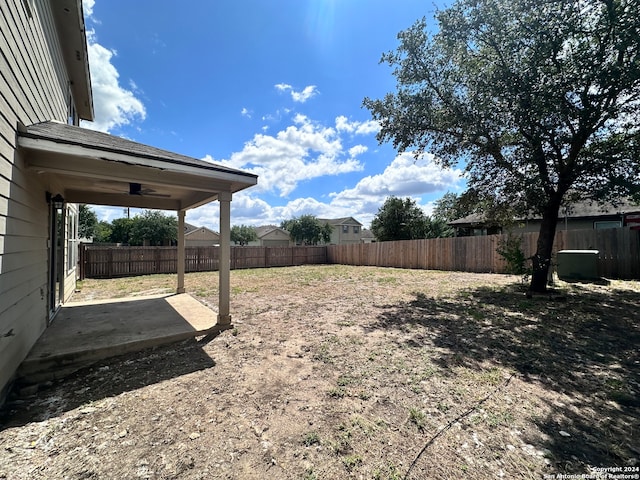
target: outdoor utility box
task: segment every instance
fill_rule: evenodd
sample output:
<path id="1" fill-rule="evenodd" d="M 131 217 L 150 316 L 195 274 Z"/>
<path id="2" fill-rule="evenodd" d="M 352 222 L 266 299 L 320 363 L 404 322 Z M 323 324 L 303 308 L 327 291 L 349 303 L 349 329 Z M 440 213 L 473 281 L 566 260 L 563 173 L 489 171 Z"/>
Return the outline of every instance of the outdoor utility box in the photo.
<path id="1" fill-rule="evenodd" d="M 598 274 L 598 262 L 599 250 L 563 250 L 557 252 L 557 270 L 558 278 L 562 280 L 597 280 L 600 278 Z"/>

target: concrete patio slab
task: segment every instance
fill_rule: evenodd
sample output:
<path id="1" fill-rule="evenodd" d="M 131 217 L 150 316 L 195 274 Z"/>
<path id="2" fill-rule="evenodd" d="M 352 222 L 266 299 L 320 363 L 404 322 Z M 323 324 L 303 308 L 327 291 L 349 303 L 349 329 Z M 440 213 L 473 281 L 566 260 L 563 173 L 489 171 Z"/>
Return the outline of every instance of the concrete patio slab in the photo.
<path id="1" fill-rule="evenodd" d="M 18 370 L 16 379 L 20 384 L 25 385 L 61 378 L 75 371 L 99 360 L 151 347 L 175 342 L 199 336 L 214 334 L 232 327 L 231 325 L 220 325 L 216 323 L 217 313 L 187 294 L 164 294 L 144 297 L 67 303 L 60 310 L 52 323 L 38 340 Z"/>

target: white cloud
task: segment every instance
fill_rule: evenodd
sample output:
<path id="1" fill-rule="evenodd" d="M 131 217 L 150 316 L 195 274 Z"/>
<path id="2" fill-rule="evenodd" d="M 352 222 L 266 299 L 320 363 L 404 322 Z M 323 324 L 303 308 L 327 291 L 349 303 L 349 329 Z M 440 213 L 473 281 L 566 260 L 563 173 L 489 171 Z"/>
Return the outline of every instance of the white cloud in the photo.
<path id="1" fill-rule="evenodd" d="M 277 192 L 282 196 L 287 196 L 294 191 L 300 182 L 324 176 L 353 172 L 362 170 L 363 166 L 354 156 L 365 151 L 362 146 L 357 146 L 346 152 L 340 138 L 335 129 L 314 123 L 304 115 L 299 114 L 294 117 L 294 124 L 280 131 L 276 135 L 256 134 L 244 147 L 240 152 L 233 153 L 230 159 L 218 162 L 230 167 L 240 169 L 259 175 L 258 185 L 252 188 L 252 192 Z M 205 160 L 213 161 L 209 155 Z"/>
<path id="2" fill-rule="evenodd" d="M 362 122 L 355 121 L 351 122 L 344 116 L 339 116 L 335 118 L 336 128 L 339 132 L 345 132 L 360 135 L 376 134 L 380 131 L 380 126 L 378 122 L 373 120 Z"/>
<path id="3" fill-rule="evenodd" d="M 254 197 L 252 192 L 239 192 L 233 196 L 231 204 L 231 225 L 251 225 L 255 226 L 270 225 L 280 225 L 282 221 L 305 214 L 310 214 L 322 218 L 336 218 L 353 215 L 345 210 L 337 210 L 329 204 L 322 202 L 310 197 L 295 199 L 282 206 L 272 206 L 264 200 Z M 215 202 L 187 211 L 186 221 L 195 225 L 208 227 L 218 231 L 219 227 L 219 204 Z"/>
<path id="4" fill-rule="evenodd" d="M 378 201 L 392 195 L 400 197 L 415 196 L 454 189 L 462 179 L 462 171 L 458 169 L 444 169 L 435 164 L 431 154 L 425 154 L 420 160 L 415 160 L 411 152 L 406 152 L 397 156 L 382 174 L 363 177 L 354 188 L 331 194 L 335 201 L 352 201 L 359 198 L 373 198 Z"/>
<path id="5" fill-rule="evenodd" d="M 303 103 L 318 93 L 316 86 L 312 85 L 304 88 L 302 92 L 297 92 L 293 90 L 291 92 L 292 97 L 295 102 Z"/>
<path id="6" fill-rule="evenodd" d="M 94 114 L 95 118 L 93 122 L 82 122 L 83 127 L 101 131 L 108 132 L 117 127 L 129 124 L 136 120 L 144 120 L 146 116 L 146 111 L 143 104 L 132 91 L 122 87 L 119 83 L 119 72 L 111 61 L 118 53 L 114 50 L 110 50 L 97 43 L 93 31 L 87 31 L 88 52 L 94 105 Z M 131 79 L 129 83 L 133 89 L 137 90 L 136 84 Z M 93 2 L 86 2 L 91 4 L 90 11 L 92 11 Z"/>
<path id="7" fill-rule="evenodd" d="M 367 147 L 363 145 L 355 145 L 349 149 L 349 154 L 351 157 L 355 157 L 364 153 L 368 151 L 368 147 Z"/>
<path id="8" fill-rule="evenodd" d="M 92 17 L 93 15 L 93 9 L 95 5 L 95 0 L 83 0 L 82 3 L 84 15 L 87 17 Z"/>
<path id="9" fill-rule="evenodd" d="M 461 169 L 444 169 L 433 163 L 433 155 L 427 154 L 416 162 L 410 152 L 397 156 L 385 169 L 381 174 L 364 177 L 353 187 L 329 195 L 328 202 L 310 197 L 295 198 L 281 206 L 272 206 L 266 201 L 254 195 L 262 193 L 255 187 L 234 195 L 232 203 L 232 224 L 262 225 L 273 224 L 279 225 L 282 221 L 305 214 L 310 214 L 322 218 L 338 218 L 351 216 L 363 223 L 367 227 L 387 197 L 391 195 L 403 198 L 410 197 L 429 216 L 433 210 L 433 200 L 423 201 L 423 196 L 432 196 L 436 192 L 456 191 L 460 189 L 463 183 Z M 211 204 L 188 212 L 187 216 L 190 223 L 217 228 L 218 216 L 218 204 Z"/>
<path id="10" fill-rule="evenodd" d="M 249 119 L 252 118 L 252 112 L 245 107 L 243 107 L 241 111 L 241 116 L 249 118 Z"/>
<path id="11" fill-rule="evenodd" d="M 318 94 L 317 86 L 313 85 L 306 86 L 302 91 L 296 91 L 292 86 L 288 84 L 281 83 L 274 85 L 276 89 L 282 92 L 286 92 L 289 91 L 293 100 L 299 103 L 304 103 L 308 100 L 314 96 Z"/>
<path id="12" fill-rule="evenodd" d="M 293 87 L 292 86 L 288 84 L 281 83 L 275 85 L 275 88 L 283 92 L 288 90 L 292 90 Z"/>

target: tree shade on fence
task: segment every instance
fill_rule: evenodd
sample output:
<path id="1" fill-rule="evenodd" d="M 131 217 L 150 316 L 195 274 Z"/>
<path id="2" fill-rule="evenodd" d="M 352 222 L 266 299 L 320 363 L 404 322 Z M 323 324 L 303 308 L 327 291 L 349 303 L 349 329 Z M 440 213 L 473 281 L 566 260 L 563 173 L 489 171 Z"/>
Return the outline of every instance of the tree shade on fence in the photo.
<path id="1" fill-rule="evenodd" d="M 231 269 L 302 265 L 307 264 L 338 264 L 493 273 L 505 273 L 506 263 L 496 250 L 501 239 L 505 239 L 506 235 L 431 239 L 344 245 L 289 247 L 231 247 Z M 557 232 L 554 244 L 554 252 L 569 249 L 599 250 L 598 274 L 606 278 L 640 279 L 640 231 L 623 228 L 601 230 L 562 230 Z M 162 273 L 175 273 L 177 269 L 177 247 L 109 247 L 97 245 L 82 245 L 80 256 L 80 278 L 107 278 Z M 186 247 L 186 272 L 215 271 L 219 267 L 218 247 Z M 526 256 L 531 257 L 536 249 L 537 233 L 521 234 L 523 250 Z"/>

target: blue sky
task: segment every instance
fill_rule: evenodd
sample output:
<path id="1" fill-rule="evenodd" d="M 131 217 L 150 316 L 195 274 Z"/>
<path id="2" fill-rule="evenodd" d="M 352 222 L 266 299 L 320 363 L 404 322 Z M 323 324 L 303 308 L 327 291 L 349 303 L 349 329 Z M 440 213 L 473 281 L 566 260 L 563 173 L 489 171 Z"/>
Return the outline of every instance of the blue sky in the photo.
<path id="1" fill-rule="evenodd" d="M 355 217 L 367 227 L 388 195 L 413 198 L 429 214 L 435 201 L 448 191 L 459 193 L 465 188 L 460 171 L 439 169 L 428 154 L 416 162 L 409 152 L 399 156 L 390 145 L 378 145 L 375 137 L 378 127 L 362 104 L 364 97 L 380 98 L 396 89 L 391 67 L 379 63 L 382 53 L 397 48 L 397 34 L 425 15 L 435 29 L 433 19 L 438 3 L 421 0 L 201 0 L 184 3 L 162 0 L 84 0 L 96 120 L 85 126 L 172 151 L 259 174 L 258 185 L 233 196 L 232 225 L 267 225 L 309 213 L 321 218 Z M 187 222 L 218 230 L 218 203 L 187 211 Z M 109 220 L 123 216 L 123 208 L 92 207 L 101 220 Z"/>

